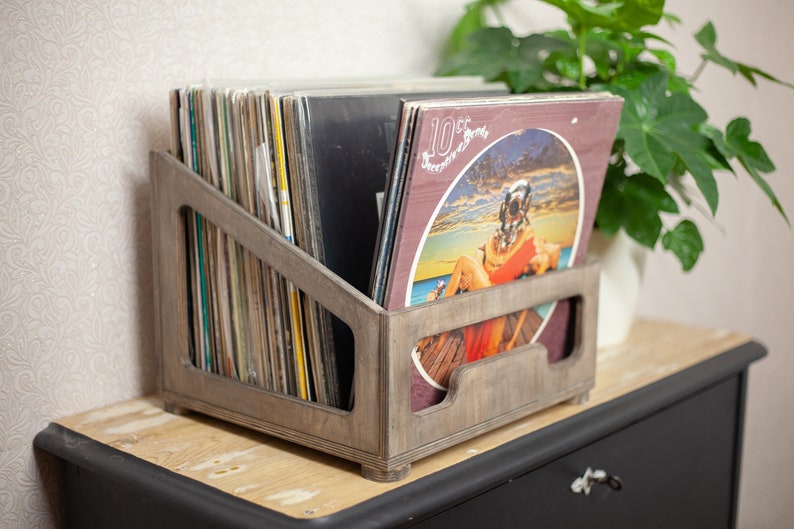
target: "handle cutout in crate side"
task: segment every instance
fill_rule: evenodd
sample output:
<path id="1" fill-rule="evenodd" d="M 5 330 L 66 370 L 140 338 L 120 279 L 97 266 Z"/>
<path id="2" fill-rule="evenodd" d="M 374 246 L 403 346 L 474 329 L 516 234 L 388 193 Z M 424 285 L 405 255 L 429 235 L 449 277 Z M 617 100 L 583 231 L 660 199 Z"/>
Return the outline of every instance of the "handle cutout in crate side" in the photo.
<path id="1" fill-rule="evenodd" d="M 455 370 L 451 376 L 449 390 L 443 405 L 448 402 L 451 407 L 461 397 L 465 399 L 465 406 L 474 406 L 482 409 L 479 413 L 484 414 L 494 410 L 501 402 L 530 402 L 538 397 L 538 394 L 559 385 L 561 377 L 566 377 L 566 363 L 576 363 L 582 356 L 582 344 L 578 342 L 576 321 L 573 317 L 568 332 L 570 339 L 570 347 L 562 358 L 553 358 L 546 346 L 538 342 L 529 343 L 524 345 L 474 363 L 464 365 Z M 578 308 L 582 302 L 581 298 L 572 298 L 568 300 L 574 309 L 571 314 L 579 314 Z M 472 397 L 479 394 L 480 398 Z"/>
<path id="2" fill-rule="evenodd" d="M 461 397 L 466 399 L 465 406 L 481 410 L 475 411 L 475 415 L 485 418 L 492 408 L 491 401 L 501 402 L 511 398 L 521 402 L 522 388 L 529 386 L 538 387 L 538 377 L 548 370 L 547 351 L 546 347 L 538 343 L 532 343 L 477 362 L 460 366 L 452 375 L 447 397 L 441 405 L 453 406 Z"/>
<path id="3" fill-rule="evenodd" d="M 411 410 L 416 412 L 441 403 L 447 396 L 453 374 L 456 370 L 483 363 L 493 358 L 502 356 L 514 349 L 536 343 L 542 345 L 546 355 L 546 363 L 551 364 L 569 356 L 573 350 L 575 339 L 575 304 L 579 302 L 578 298 L 569 298 L 513 312 L 477 323 L 427 336 L 418 341 L 411 352 Z"/>

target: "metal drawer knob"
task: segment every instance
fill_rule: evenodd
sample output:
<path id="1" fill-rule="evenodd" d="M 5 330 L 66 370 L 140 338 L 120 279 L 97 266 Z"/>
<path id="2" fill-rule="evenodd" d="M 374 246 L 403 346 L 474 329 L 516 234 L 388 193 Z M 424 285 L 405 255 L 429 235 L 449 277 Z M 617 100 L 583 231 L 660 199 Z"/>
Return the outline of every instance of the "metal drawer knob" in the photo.
<path id="1" fill-rule="evenodd" d="M 582 476 L 575 479 L 570 487 L 572 492 L 588 496 L 595 485 L 601 484 L 605 484 L 615 491 L 620 491 L 623 486 L 622 480 L 617 476 L 608 474 L 603 470 L 598 469 L 593 471 L 589 466 Z"/>

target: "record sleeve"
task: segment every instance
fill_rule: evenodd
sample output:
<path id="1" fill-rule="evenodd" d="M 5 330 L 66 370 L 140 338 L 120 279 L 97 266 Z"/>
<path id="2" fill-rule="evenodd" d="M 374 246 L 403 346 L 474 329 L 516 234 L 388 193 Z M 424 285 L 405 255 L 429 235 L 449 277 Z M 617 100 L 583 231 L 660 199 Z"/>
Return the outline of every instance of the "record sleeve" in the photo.
<path id="1" fill-rule="evenodd" d="M 380 221 L 379 198 L 385 191 L 402 98 L 407 96 L 429 98 L 481 94 L 504 94 L 508 89 L 502 84 L 466 78 L 454 84 L 450 79 L 385 84 L 380 87 L 369 86 L 300 91 L 284 99 L 285 134 L 288 140 L 288 166 L 292 188 L 292 203 L 295 210 L 295 236 L 299 246 L 362 293 L 369 294 L 372 265 Z M 327 366 L 335 363 L 341 402 L 347 402 L 352 381 L 354 343 L 352 333 L 346 324 L 309 300 L 304 306 L 309 308 L 307 316 L 314 323 L 313 335 L 319 334 L 317 345 L 323 348 Z"/>
<path id="2" fill-rule="evenodd" d="M 584 261 L 623 100 L 606 93 L 524 95 L 411 102 L 415 122 L 408 152 L 400 209 L 394 235 L 383 306 L 393 310 L 572 266 Z M 571 303 L 567 299 L 423 338 L 408 354 L 412 355 L 411 405 L 414 412 L 442 401 L 452 372 L 459 366 L 535 341 L 546 345 L 550 364 L 569 354 Z"/>

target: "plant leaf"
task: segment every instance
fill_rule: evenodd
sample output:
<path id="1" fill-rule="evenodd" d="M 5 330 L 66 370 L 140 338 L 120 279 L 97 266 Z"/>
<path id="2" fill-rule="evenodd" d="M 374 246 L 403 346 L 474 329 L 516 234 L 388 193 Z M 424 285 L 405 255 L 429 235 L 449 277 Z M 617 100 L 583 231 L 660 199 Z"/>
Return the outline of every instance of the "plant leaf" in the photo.
<path id="1" fill-rule="evenodd" d="M 546 3 L 554 6 L 565 12 L 575 33 L 578 28 L 590 28 L 599 27 L 619 32 L 634 32 L 647 25 L 656 25 L 663 15 L 664 0 L 646 0 L 616 1 L 598 0 L 595 4 L 581 0 L 542 0 Z"/>
<path id="2" fill-rule="evenodd" d="M 775 167 L 761 144 L 750 139 L 751 125 L 747 118 L 740 117 L 732 120 L 726 128 L 725 139 L 723 146 L 728 154 L 736 157 L 746 171 L 770 200 L 774 206 L 790 226 L 790 222 L 782 206 L 768 182 L 762 177 L 761 173 L 768 173 L 774 171 Z"/>
<path id="3" fill-rule="evenodd" d="M 586 55 L 592 59 L 592 63 L 598 77 L 602 80 L 608 80 L 611 76 L 615 63 L 621 63 L 625 60 L 626 54 L 621 43 L 615 43 L 608 32 L 596 31 L 592 30 L 587 32 L 586 37 Z M 575 47 L 571 58 L 576 59 L 576 51 Z M 578 63 L 576 69 L 578 78 Z"/>
<path id="4" fill-rule="evenodd" d="M 513 93 L 522 93 L 531 90 L 541 91 L 560 87 L 556 85 L 551 85 L 543 78 L 545 56 L 570 49 L 572 44 L 559 38 L 542 34 L 533 34 L 519 39 L 507 27 L 489 27 L 470 34 L 465 47 L 445 60 L 435 72 L 439 75 L 478 75 L 489 81 L 500 80 L 506 82 Z"/>
<path id="5" fill-rule="evenodd" d="M 652 176 L 642 173 L 626 176 L 621 167 L 609 166 L 596 216 L 596 223 L 606 236 L 612 236 L 622 227 L 630 237 L 650 248 L 654 247 L 659 237 L 662 227 L 660 212 L 679 213 L 678 205 L 665 189 L 664 185 Z"/>
<path id="6" fill-rule="evenodd" d="M 718 129 L 710 124 L 704 123 L 699 128 L 700 133 L 709 138 L 712 143 L 711 147 L 708 152 L 713 168 L 735 172 L 727 159 L 736 157 L 734 151 L 726 145 L 723 137 L 723 133 Z"/>
<path id="7" fill-rule="evenodd" d="M 682 21 L 681 18 L 674 14 L 669 12 L 663 12 L 662 18 L 672 27 L 679 25 L 681 25 Z"/>
<path id="8" fill-rule="evenodd" d="M 716 214 L 719 196 L 716 180 L 713 174 L 713 169 L 709 161 L 709 156 L 705 149 L 696 152 L 682 151 L 679 154 L 688 172 L 692 175 L 699 190 L 700 190 L 708 205 L 712 215 Z"/>
<path id="9" fill-rule="evenodd" d="M 518 44 L 514 58 L 507 64 L 508 74 L 508 83 L 515 93 L 523 93 L 533 89 L 545 89 L 543 76 L 544 70 L 545 56 L 561 52 L 570 51 L 572 47 L 571 43 L 558 38 L 542 34 L 532 34 L 528 36 L 518 39 Z M 552 88 L 559 89 L 563 86 L 556 85 Z"/>
<path id="10" fill-rule="evenodd" d="M 617 10 L 617 14 L 623 27 L 622 29 L 630 31 L 649 25 L 655 25 L 662 19 L 665 0 L 631 0 L 623 2 L 623 5 Z"/>
<path id="11" fill-rule="evenodd" d="M 728 58 L 716 49 L 717 36 L 715 27 L 709 20 L 695 35 L 696 41 L 704 48 L 705 52 L 700 56 L 705 60 L 723 67 L 729 70 L 734 74 L 738 73 L 746 79 L 755 87 L 757 83 L 755 77 L 758 76 L 775 83 L 794 88 L 794 85 L 783 81 L 770 74 L 755 67 Z"/>
<path id="12" fill-rule="evenodd" d="M 734 155 L 745 161 L 746 163 L 759 171 L 767 173 L 775 170 L 775 166 L 769 158 L 761 144 L 750 139 L 751 129 L 751 125 L 748 119 L 743 117 L 739 117 L 732 120 L 726 128 L 725 135 L 725 145 L 730 151 Z"/>
<path id="13" fill-rule="evenodd" d="M 681 263 L 683 271 L 690 271 L 695 265 L 704 249 L 702 238 L 696 225 L 691 220 L 683 220 L 672 230 L 665 233 L 661 240 L 664 248 L 674 253 Z"/>
<path id="14" fill-rule="evenodd" d="M 672 53 L 667 50 L 655 49 L 650 49 L 649 52 L 655 56 L 659 61 L 671 74 L 675 72 L 677 68 L 676 58 Z"/>
<path id="15" fill-rule="evenodd" d="M 481 29 L 469 35 L 463 48 L 443 61 L 436 73 L 440 75 L 481 75 L 487 80 L 494 80 L 508 68 L 516 53 L 516 44 L 514 35 L 508 28 L 502 27 Z"/>
<path id="16" fill-rule="evenodd" d="M 501 3 L 505 3 L 508 0 L 477 0 L 466 5 L 464 13 L 450 32 L 447 38 L 442 51 L 442 59 L 445 59 L 459 52 L 465 48 L 468 37 L 472 34 L 487 27 L 485 15 L 486 10 Z"/>
<path id="17" fill-rule="evenodd" d="M 701 169 L 696 164 L 699 152 L 707 147 L 707 139 L 696 131 L 695 127 L 706 120 L 707 114 L 688 94 L 679 92 L 669 95 L 666 92 L 668 76 L 662 73 L 650 76 L 635 90 L 618 90 L 618 95 L 623 96 L 625 101 L 617 136 L 625 141 L 626 151 L 629 156 L 641 169 L 664 183 L 679 158 L 692 164 L 697 170 Z"/>
<path id="18" fill-rule="evenodd" d="M 609 27 L 616 21 L 615 12 L 622 4 L 616 1 L 610 2 L 601 2 L 597 5 L 591 5 L 580 0 L 541 0 L 546 3 L 556 7 L 563 11 L 567 16 L 572 27 L 576 28 Z"/>

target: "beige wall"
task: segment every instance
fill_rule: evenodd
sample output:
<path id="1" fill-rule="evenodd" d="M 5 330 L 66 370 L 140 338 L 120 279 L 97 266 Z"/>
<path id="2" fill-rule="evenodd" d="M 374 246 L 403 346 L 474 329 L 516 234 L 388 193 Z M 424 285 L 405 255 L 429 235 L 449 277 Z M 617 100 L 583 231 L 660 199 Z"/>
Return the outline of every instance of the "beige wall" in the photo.
<path id="1" fill-rule="evenodd" d="M 60 1 L 51 3 L 13 1 L 0 4 L 0 380 L 0 528 L 45 528 L 55 525 L 39 477 L 51 471 L 34 459 L 30 440 L 49 420 L 149 392 L 154 387 L 147 151 L 167 147 L 167 89 L 187 80 L 308 76 L 425 74 L 432 72 L 440 40 L 464 0 L 314 0 L 250 2 Z M 785 406 L 794 399 L 785 378 L 792 370 L 790 317 L 786 305 L 794 291 L 788 265 L 794 256 L 793 234 L 769 209 L 756 191 L 728 176 L 717 226 L 707 227 L 707 255 L 692 275 L 681 275 L 667 256 L 654 256 L 649 263 L 642 307 L 645 314 L 743 330 L 759 337 L 770 347 L 770 356 L 752 371 L 740 527 L 782 527 L 794 516 L 794 507 L 786 499 L 794 489 L 790 471 L 794 433 Z M 676 0 L 669 7 L 694 23 L 678 34 L 681 40 L 708 16 L 718 23 L 725 50 L 793 79 L 786 30 L 794 21 L 786 0 L 760 2 Z M 794 216 L 794 187 L 788 175 L 794 168 L 790 127 L 794 93 L 766 87 L 756 91 L 725 88 L 726 76 L 704 74 L 709 107 L 720 124 L 738 111 L 750 116 L 781 170 L 771 179 L 789 212 Z M 520 13 L 522 26 L 542 26 L 550 20 L 548 9 Z"/>
<path id="2" fill-rule="evenodd" d="M 668 257 L 656 254 L 648 262 L 641 309 L 642 314 L 743 331 L 756 337 L 769 348 L 769 355 L 751 368 L 750 375 L 738 526 L 742 529 L 756 529 L 790 527 L 794 518 L 794 450 L 794 423 L 790 407 L 794 406 L 794 385 L 790 382 L 794 367 L 794 272 L 794 233 L 769 205 L 767 200 L 743 174 L 737 179 L 727 174 L 720 178 L 721 200 L 715 223 L 702 222 L 707 252 L 691 274 L 678 274 L 676 264 Z M 667 1 L 671 11 L 692 22 L 676 35 L 696 32 L 702 22 L 710 18 L 718 29 L 719 45 L 724 54 L 746 61 L 794 83 L 790 29 L 794 24 L 794 8 L 788 0 L 765 0 L 754 2 L 731 0 L 685 1 Z M 762 141 L 778 170 L 769 180 L 793 223 L 794 219 L 794 90 L 761 83 L 757 90 L 714 67 L 703 72 L 701 101 L 710 112 L 715 123 L 723 125 L 735 116 L 746 115 L 754 124 L 752 137 Z M 682 54 L 692 48 L 676 37 Z M 688 61 L 684 68 L 692 72 L 696 62 Z"/>

